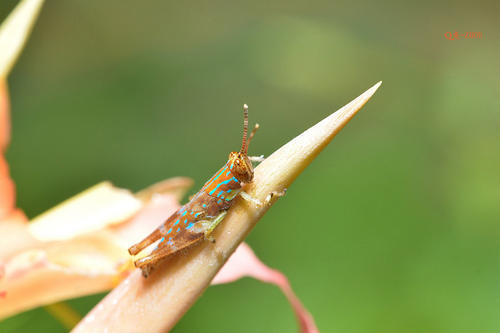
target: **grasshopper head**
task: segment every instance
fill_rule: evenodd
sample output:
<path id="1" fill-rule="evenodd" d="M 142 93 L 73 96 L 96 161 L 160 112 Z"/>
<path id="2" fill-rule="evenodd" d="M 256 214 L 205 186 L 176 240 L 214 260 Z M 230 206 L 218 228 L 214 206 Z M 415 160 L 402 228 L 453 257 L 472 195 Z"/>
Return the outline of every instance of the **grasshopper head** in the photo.
<path id="1" fill-rule="evenodd" d="M 231 152 L 229 155 L 229 159 L 228 163 L 232 174 L 241 182 L 248 183 L 252 181 L 254 174 L 253 167 L 246 153 L 238 152 Z"/>

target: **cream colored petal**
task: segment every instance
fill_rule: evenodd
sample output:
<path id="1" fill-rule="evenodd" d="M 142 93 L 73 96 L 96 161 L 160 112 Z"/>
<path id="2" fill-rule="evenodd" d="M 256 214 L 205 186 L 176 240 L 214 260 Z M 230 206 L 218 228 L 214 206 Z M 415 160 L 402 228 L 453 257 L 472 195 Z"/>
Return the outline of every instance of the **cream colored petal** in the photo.
<path id="1" fill-rule="evenodd" d="M 128 190 L 116 188 L 110 182 L 103 182 L 67 200 L 55 207 L 33 219 L 29 225 L 29 230 L 35 238 L 44 241 L 62 240 L 71 238 L 79 235 L 98 230 L 113 224 L 120 223 L 131 217 L 139 211 L 143 204 L 139 199 L 135 198 L 133 194 Z"/>
<path id="2" fill-rule="evenodd" d="M 18 57 L 27 39 L 40 10 L 43 0 L 22 0 L 2 24 L 0 28 L 0 79 L 6 78 Z"/>
<path id="3" fill-rule="evenodd" d="M 239 199 L 228 213 L 224 221 L 213 234 L 217 242 L 214 244 L 206 242 L 183 255 L 176 256 L 157 269 L 148 279 L 144 279 L 139 271 L 135 271 L 107 296 L 80 322 L 73 332 L 114 331 L 134 331 L 163 332 L 171 329 L 202 293 L 225 262 L 247 235 L 260 218 L 269 209 L 268 205 L 258 207 Z M 254 182 L 244 190 L 263 202 L 270 192 L 282 190 L 289 187 L 292 182 L 372 96 L 382 83 L 378 83 L 347 105 L 291 141 L 274 153 L 256 168 Z"/>
<path id="4" fill-rule="evenodd" d="M 42 242 L 33 237 L 28 230 L 26 222 L 27 221 L 26 217 L 22 211 L 16 209 L 0 220 L 0 233 L 1 237 L 0 246 L 0 264 L 7 258 L 26 249 L 38 246 L 43 243 Z"/>
<path id="5" fill-rule="evenodd" d="M 176 177 L 156 183 L 134 195 L 128 190 L 117 188 L 109 182 L 102 182 L 80 193 L 38 216 L 29 223 L 29 230 L 35 238 L 44 241 L 62 240 L 105 228 L 120 224 L 135 215 L 142 208 L 144 203 L 149 202 L 155 194 L 169 194 L 172 201 L 172 205 L 176 206 L 178 201 L 192 184 L 192 180 L 184 177 Z M 152 226 L 139 226 L 140 230 Z"/>

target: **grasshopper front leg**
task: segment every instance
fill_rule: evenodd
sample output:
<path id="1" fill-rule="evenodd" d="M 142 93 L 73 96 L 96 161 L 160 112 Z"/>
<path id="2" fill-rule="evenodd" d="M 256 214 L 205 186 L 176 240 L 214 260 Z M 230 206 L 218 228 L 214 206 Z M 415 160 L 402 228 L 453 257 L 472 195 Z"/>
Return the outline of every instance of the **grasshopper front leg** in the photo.
<path id="1" fill-rule="evenodd" d="M 250 156 L 248 157 L 251 162 L 257 162 L 259 163 L 264 161 L 265 159 L 264 155 L 259 155 L 261 156 Z"/>
<path id="2" fill-rule="evenodd" d="M 241 193 L 240 191 L 240 196 L 245 200 L 250 203 L 252 203 L 259 207 L 263 205 L 263 203 L 246 192 L 242 191 Z M 277 198 L 284 196 L 286 193 L 287 189 L 285 188 L 284 190 L 280 191 L 273 191 L 268 194 L 265 199 L 264 204 L 268 205 L 274 197 L 279 197 Z"/>
<path id="3" fill-rule="evenodd" d="M 240 194 L 241 197 L 246 201 L 250 203 L 252 203 L 259 207 L 262 206 L 262 202 L 259 200 L 255 198 L 248 193 L 244 191 L 241 191 Z"/>

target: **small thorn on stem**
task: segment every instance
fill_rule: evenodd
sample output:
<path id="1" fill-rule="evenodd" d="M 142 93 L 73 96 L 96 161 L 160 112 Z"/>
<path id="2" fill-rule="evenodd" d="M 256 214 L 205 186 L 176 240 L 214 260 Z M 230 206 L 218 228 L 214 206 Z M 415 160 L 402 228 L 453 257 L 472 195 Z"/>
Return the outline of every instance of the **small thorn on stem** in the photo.
<path id="1" fill-rule="evenodd" d="M 276 196 L 277 198 L 281 197 L 285 195 L 287 191 L 287 188 L 286 188 L 281 191 L 274 191 L 269 193 L 265 200 L 265 203 L 268 204 L 271 202 L 272 198 Z"/>

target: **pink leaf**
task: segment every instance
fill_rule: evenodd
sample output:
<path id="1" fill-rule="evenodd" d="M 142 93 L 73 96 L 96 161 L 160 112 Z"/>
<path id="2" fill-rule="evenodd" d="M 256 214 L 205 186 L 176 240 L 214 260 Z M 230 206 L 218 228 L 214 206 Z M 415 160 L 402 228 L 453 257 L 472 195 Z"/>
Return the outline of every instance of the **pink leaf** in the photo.
<path id="1" fill-rule="evenodd" d="M 311 315 L 304 307 L 293 291 L 288 280 L 285 275 L 278 271 L 270 268 L 260 261 L 249 246 L 245 243 L 242 243 L 228 260 L 212 281 L 212 284 L 219 284 L 232 282 L 246 276 L 252 277 L 267 283 L 271 283 L 277 285 L 282 291 L 288 299 L 293 308 L 300 325 L 301 332 L 308 333 L 312 333 L 319 332 Z"/>

